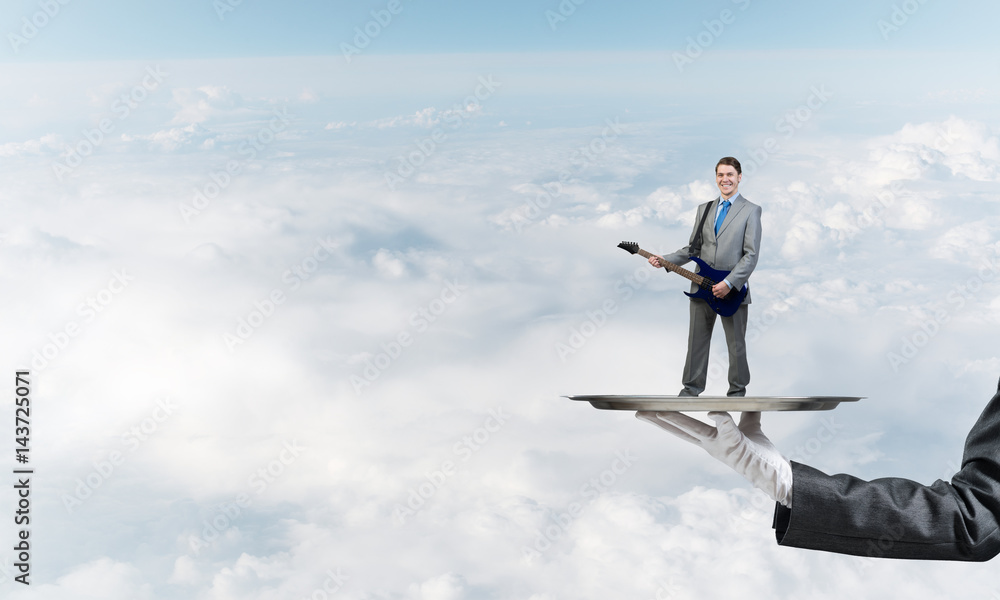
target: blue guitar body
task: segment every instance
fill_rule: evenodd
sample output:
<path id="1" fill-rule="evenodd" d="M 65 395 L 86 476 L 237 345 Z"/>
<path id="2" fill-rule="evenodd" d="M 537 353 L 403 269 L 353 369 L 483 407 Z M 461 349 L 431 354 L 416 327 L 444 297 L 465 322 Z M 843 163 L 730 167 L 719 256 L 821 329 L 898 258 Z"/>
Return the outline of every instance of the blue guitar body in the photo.
<path id="1" fill-rule="evenodd" d="M 718 270 L 711 267 L 698 257 L 690 257 L 698 266 L 698 272 L 693 272 L 668 262 L 659 266 L 679 274 L 695 283 L 699 288 L 693 293 L 684 292 L 687 296 L 705 301 L 714 312 L 724 317 L 732 316 L 739 308 L 748 294 L 748 286 L 744 284 L 741 290 L 730 290 L 729 294 L 722 298 L 716 298 L 712 293 L 711 287 L 724 280 L 730 272 Z M 655 256 L 640 248 L 637 243 L 624 241 L 617 246 L 632 254 L 637 254 L 648 259 Z"/>
<path id="2" fill-rule="evenodd" d="M 729 272 L 715 269 L 707 265 L 704 261 L 697 257 L 690 257 L 698 266 L 697 274 L 705 278 L 705 283 L 694 293 L 684 292 L 687 296 L 703 300 L 708 303 L 712 310 L 721 316 L 726 317 L 732 316 L 738 309 L 743 302 L 748 292 L 748 286 L 744 285 L 741 290 L 730 290 L 729 294 L 722 298 L 717 298 L 712 294 L 711 286 L 722 281 L 728 276 Z"/>

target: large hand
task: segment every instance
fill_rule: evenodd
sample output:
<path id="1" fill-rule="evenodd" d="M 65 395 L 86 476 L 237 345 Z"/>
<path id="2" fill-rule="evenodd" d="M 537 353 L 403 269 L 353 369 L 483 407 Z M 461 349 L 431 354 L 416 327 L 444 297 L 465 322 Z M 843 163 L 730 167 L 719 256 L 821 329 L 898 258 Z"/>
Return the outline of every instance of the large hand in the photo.
<path id="1" fill-rule="evenodd" d="M 790 462 L 777 450 L 761 430 L 759 412 L 743 412 L 738 427 L 727 412 L 709 412 L 708 416 L 716 423 L 716 428 L 679 412 L 657 412 L 641 411 L 636 413 L 637 418 L 647 421 L 674 435 L 704 448 L 710 455 L 729 466 L 776 501 L 790 508 L 792 504 L 792 471 Z"/>

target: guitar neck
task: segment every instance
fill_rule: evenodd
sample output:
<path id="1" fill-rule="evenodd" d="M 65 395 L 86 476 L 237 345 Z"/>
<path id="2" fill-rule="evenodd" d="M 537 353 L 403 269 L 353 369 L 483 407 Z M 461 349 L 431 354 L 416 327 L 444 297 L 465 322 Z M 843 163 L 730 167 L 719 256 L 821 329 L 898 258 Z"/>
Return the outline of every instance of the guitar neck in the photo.
<path id="1" fill-rule="evenodd" d="M 698 274 L 669 262 L 660 259 L 660 264 L 665 268 L 686 278 L 698 285 L 702 286 L 704 282 L 704 278 Z M 656 256 L 640 248 L 637 253 L 647 259 L 653 256 Z"/>

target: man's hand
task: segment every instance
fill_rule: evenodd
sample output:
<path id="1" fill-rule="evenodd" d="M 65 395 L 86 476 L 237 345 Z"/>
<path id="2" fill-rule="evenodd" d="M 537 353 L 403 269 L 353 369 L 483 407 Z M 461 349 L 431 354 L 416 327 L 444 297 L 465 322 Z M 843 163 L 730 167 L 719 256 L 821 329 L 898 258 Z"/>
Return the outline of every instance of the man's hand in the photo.
<path id="1" fill-rule="evenodd" d="M 728 295 L 731 289 L 729 285 L 724 281 L 716 284 L 712 287 L 712 292 L 715 297 L 719 298 L 723 298 Z"/>
<path id="2" fill-rule="evenodd" d="M 661 266 L 660 257 L 653 255 L 655 256 L 650 256 L 648 260 L 649 264 L 650 264 L 656 268 L 661 268 Z"/>
<path id="3" fill-rule="evenodd" d="M 661 412 L 641 411 L 636 413 L 636 417 L 651 423 L 684 440 L 702 447 L 712 456 L 730 467 L 773 499 L 789 508 L 792 506 L 792 470 L 790 462 L 775 448 L 761 430 L 759 412 L 743 412 L 738 427 L 727 412 L 709 412 L 708 416 L 716 423 L 716 428 L 679 412 Z"/>

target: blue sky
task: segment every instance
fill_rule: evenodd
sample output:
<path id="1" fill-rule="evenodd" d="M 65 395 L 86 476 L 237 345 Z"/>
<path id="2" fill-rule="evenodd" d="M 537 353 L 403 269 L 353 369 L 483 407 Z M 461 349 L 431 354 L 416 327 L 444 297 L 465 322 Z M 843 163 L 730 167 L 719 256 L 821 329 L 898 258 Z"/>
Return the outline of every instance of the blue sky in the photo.
<path id="1" fill-rule="evenodd" d="M 699 451 L 625 415 L 569 404 L 562 394 L 677 392 L 688 324 L 682 279 L 658 274 L 615 247 L 624 238 L 665 253 L 687 241 L 697 204 L 716 197 L 711 168 L 721 155 L 744 161 L 743 194 L 763 207 L 762 258 L 752 278 L 751 392 L 766 395 L 861 395 L 868 399 L 827 414 L 765 414 L 764 429 L 786 455 L 826 471 L 932 480 L 953 473 L 965 435 L 997 384 L 1000 287 L 983 266 L 1000 265 L 998 85 L 992 5 L 925 3 L 583 3 L 553 30 L 545 16 L 560 3 L 408 3 L 358 56 L 340 51 L 387 3 L 269 3 L 246 0 L 219 19 L 210 1 L 145 4 L 72 0 L 15 54 L 6 35 L 51 4 L 19 1 L 0 18 L 0 196 L 9 217 L 0 228 L 0 296 L 8 309 L 0 365 L 36 364 L 37 424 L 35 587 L 22 590 L 0 554 L 0 588 L 11 598 L 236 599 L 307 598 L 318 590 L 349 600 L 646 598 L 815 597 L 942 597 L 958 577 L 980 598 L 996 591 L 989 571 L 976 565 L 870 562 L 776 547 L 770 527 L 771 506 L 735 475 Z M 883 37 L 877 24 L 905 6 L 913 13 Z M 563 350 L 579 331 L 598 323 L 597 332 L 569 354 Z M 746 575 L 740 580 L 713 577 L 722 564 Z M 126 459 L 107 476 L 105 463 L 117 451 Z M 726 365 L 719 333 L 712 365 Z M 11 487 L 2 486 L 0 507 L 12 505 Z M 836 433 L 817 447 L 823 427 Z"/>
<path id="2" fill-rule="evenodd" d="M 713 46 L 730 49 L 926 49 L 945 50 L 993 48 L 991 17 L 996 7 L 983 1 L 949 5 L 938 2 L 840 2 L 805 6 L 794 2 L 768 3 L 753 0 L 700 2 L 644 2 L 614 3 L 592 0 L 576 3 L 518 1 L 492 4 L 453 1 L 401 2 L 399 11 L 371 43 L 370 54 L 663 50 L 681 50 L 702 31 L 703 23 L 719 20 L 723 10 L 734 14 Z M 295 2 L 182 0 L 168 4 L 111 0 L 100 3 L 67 2 L 49 10 L 55 14 L 16 55 L 8 43 L 1 54 L 5 60 L 84 60 L 140 58 L 205 58 L 263 56 L 319 56 L 340 54 L 340 42 L 349 42 L 372 18 L 371 11 L 386 10 L 388 2 Z M 19 34 L 25 18 L 31 18 L 42 9 L 38 1 L 14 1 L 0 20 L 0 31 Z M 894 9 L 898 9 L 894 29 L 881 28 L 878 21 L 893 24 Z"/>

